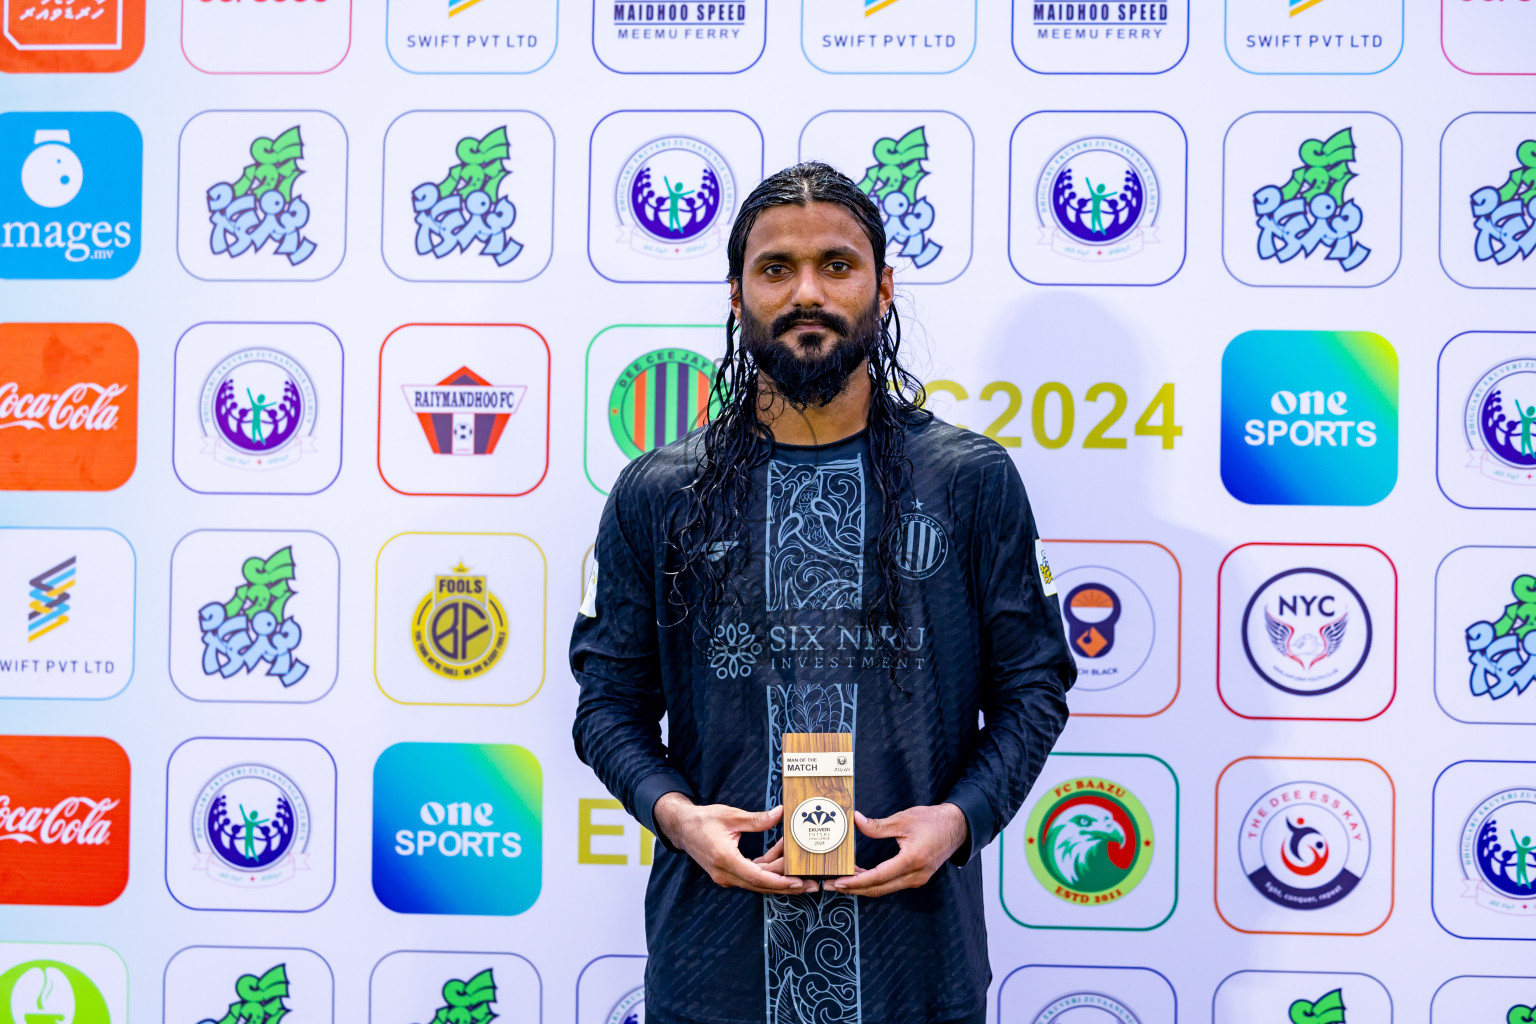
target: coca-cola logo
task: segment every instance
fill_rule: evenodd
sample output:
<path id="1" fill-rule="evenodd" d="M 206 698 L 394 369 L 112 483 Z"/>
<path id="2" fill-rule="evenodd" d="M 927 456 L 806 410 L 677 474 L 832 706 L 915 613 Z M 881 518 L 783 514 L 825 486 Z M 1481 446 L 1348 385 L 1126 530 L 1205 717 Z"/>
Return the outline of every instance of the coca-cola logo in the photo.
<path id="1" fill-rule="evenodd" d="M 0 430 L 18 427 L 30 430 L 112 430 L 117 426 L 119 409 L 114 401 L 128 390 L 126 385 L 116 383 L 104 385 L 91 382 L 78 382 L 57 392 L 22 393 L 17 382 L 0 383 Z"/>
<path id="2" fill-rule="evenodd" d="M 115 901 L 126 888 L 132 836 L 131 765 L 126 752 L 115 741 L 102 737 L 0 735 L 0 906 L 12 904 L 99 906 Z M 0 1021 L 10 1020 L 0 1007 Z"/>
<path id="3" fill-rule="evenodd" d="M 73 796 L 60 800 L 52 806 L 12 807 L 10 795 L 0 793 L 0 842 L 8 841 L 27 844 L 102 845 L 109 841 L 112 822 L 106 815 L 121 802 L 111 798 L 93 799 L 81 796 Z"/>

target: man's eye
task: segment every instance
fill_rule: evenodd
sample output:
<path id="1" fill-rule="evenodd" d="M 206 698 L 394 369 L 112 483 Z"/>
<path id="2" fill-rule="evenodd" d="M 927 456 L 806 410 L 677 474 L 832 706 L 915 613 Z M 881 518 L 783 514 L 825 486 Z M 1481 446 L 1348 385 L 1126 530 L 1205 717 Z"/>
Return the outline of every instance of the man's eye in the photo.
<path id="1" fill-rule="evenodd" d="M 832 272 L 841 273 L 846 272 L 850 269 L 850 265 L 842 261 L 834 261 L 829 264 L 829 268 Z"/>
<path id="2" fill-rule="evenodd" d="M 784 273 L 788 268 L 782 264 L 777 263 L 768 265 L 764 268 L 764 272 L 770 275 Z"/>

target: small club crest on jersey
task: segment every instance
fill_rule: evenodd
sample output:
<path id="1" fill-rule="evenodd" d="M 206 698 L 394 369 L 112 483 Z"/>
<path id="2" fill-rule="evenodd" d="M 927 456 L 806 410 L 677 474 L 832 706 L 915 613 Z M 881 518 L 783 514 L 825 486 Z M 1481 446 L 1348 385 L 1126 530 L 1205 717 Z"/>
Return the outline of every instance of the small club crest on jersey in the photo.
<path id="1" fill-rule="evenodd" d="M 249 149 L 251 161 L 234 182 L 218 182 L 207 190 L 207 203 L 213 228 L 210 238 L 211 253 L 237 258 L 249 253 L 260 253 L 269 241 L 276 243 L 272 254 L 286 257 L 291 266 L 301 264 L 315 252 L 316 243 L 301 234 L 311 215 L 307 202 L 295 192 L 297 180 L 304 172 L 298 163 L 303 157 L 303 141 L 297 124 L 273 137 L 256 137 Z"/>
<path id="2" fill-rule="evenodd" d="M 896 538 L 897 554 L 896 563 L 898 572 L 911 579 L 924 579 L 936 573 L 945 564 L 949 544 L 946 532 L 936 519 L 920 511 L 905 513 L 901 518 Z M 922 503 L 916 503 L 919 510 Z"/>
<path id="3" fill-rule="evenodd" d="M 490 671 L 505 653 L 509 639 L 509 623 L 503 605 L 489 587 L 485 576 L 470 574 L 468 567 L 461 563 L 449 574 L 436 576 L 433 590 L 421 600 L 414 613 L 411 628 L 412 644 L 421 662 L 436 675 L 453 680 L 469 679 Z"/>
<path id="4" fill-rule="evenodd" d="M 514 204 L 501 193 L 510 173 L 506 163 L 510 151 L 506 127 L 501 125 L 479 139 L 471 136 L 460 139 L 455 148 L 456 161 L 440 182 L 419 184 L 411 193 L 416 226 L 415 252 L 441 259 L 479 244 L 478 254 L 492 258 L 498 267 L 507 265 L 521 254 L 524 246 L 510 236 L 517 212 Z"/>
<path id="5" fill-rule="evenodd" d="M 489 455 L 494 453 L 511 416 L 517 412 L 527 391 L 527 385 L 494 385 L 466 366 L 455 370 L 436 384 L 409 384 L 401 386 L 407 402 L 420 422 L 428 443 L 434 453 L 457 455 Z"/>

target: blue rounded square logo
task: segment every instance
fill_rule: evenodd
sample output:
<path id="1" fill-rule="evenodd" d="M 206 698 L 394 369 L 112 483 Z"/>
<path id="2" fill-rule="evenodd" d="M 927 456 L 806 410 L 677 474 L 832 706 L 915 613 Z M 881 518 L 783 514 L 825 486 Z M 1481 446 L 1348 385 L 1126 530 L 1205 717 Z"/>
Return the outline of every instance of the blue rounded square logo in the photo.
<path id="1" fill-rule="evenodd" d="M 142 194 L 142 135 L 131 118 L 116 112 L 15 112 L 0 114 L 0 279 L 103 279 L 123 276 L 134 266 L 139 256 Z"/>
<path id="2" fill-rule="evenodd" d="M 540 895 L 542 875 L 542 769 L 533 754 L 520 746 L 500 744 L 400 743 L 386 749 L 375 764 L 373 815 L 373 888 L 381 903 L 400 913 L 516 915 L 530 908 Z"/>
<path id="3" fill-rule="evenodd" d="M 1397 478 L 1398 420 L 1398 358 L 1387 339 L 1369 332 L 1319 331 L 1249 331 L 1228 344 L 1222 365 L 1221 472 L 1224 485 L 1235 498 L 1250 504 L 1299 505 L 1371 505 L 1391 493 Z"/>

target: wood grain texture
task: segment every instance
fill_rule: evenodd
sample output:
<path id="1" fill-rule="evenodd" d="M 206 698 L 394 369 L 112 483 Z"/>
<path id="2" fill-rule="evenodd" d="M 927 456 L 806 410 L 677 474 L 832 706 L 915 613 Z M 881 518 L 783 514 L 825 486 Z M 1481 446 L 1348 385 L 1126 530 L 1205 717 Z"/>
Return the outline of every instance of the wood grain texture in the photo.
<path id="1" fill-rule="evenodd" d="M 783 777 L 783 791 L 785 850 L 785 874 L 810 878 L 833 878 L 854 874 L 855 828 L 853 821 L 854 789 L 852 776 Z M 847 832 L 839 846 L 826 853 L 818 854 L 805 851 L 795 842 L 790 830 L 790 815 L 803 800 L 817 797 L 832 800 L 841 808 L 847 824 Z M 853 753 L 853 736 L 849 733 L 785 733 L 783 737 L 783 754 L 835 752 Z"/>

